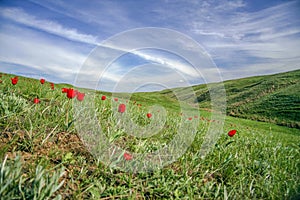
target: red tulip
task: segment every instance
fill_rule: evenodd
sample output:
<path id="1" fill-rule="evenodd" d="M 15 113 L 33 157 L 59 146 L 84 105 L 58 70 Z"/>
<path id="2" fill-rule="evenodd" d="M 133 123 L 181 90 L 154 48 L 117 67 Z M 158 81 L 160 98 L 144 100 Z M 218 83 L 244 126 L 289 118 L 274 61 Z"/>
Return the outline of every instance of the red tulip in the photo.
<path id="1" fill-rule="evenodd" d="M 126 161 L 127 160 L 132 160 L 133 157 L 131 157 L 133 156 L 128 153 L 124 153 L 124 155 L 123 155 Z"/>
<path id="2" fill-rule="evenodd" d="M 33 104 L 37 104 L 41 101 L 37 98 L 34 98 L 33 102 L 35 103 Z"/>
<path id="3" fill-rule="evenodd" d="M 126 109 L 126 105 L 124 104 L 120 104 L 118 110 L 118 112 L 123 113 L 124 113 Z"/>
<path id="4" fill-rule="evenodd" d="M 101 98 L 101 100 L 106 100 L 106 96 L 104 94 Z"/>
<path id="5" fill-rule="evenodd" d="M 233 137 L 236 133 L 238 131 L 234 130 L 230 130 L 228 133 L 229 138 L 230 137 Z"/>
<path id="6" fill-rule="evenodd" d="M 45 83 L 45 79 L 40 79 L 40 83 L 43 84 Z"/>
<path id="7" fill-rule="evenodd" d="M 188 120 L 192 120 L 192 117 L 189 117 Z"/>
<path id="8" fill-rule="evenodd" d="M 152 114 L 151 113 L 147 113 L 147 118 L 151 118 L 152 116 Z"/>
<path id="9" fill-rule="evenodd" d="M 84 97 L 85 97 L 85 93 L 82 93 L 78 92 L 77 95 L 77 100 L 79 101 L 83 101 Z"/>
<path id="10" fill-rule="evenodd" d="M 114 102 L 115 100 L 117 103 L 118 99 L 119 98 L 114 98 Z"/>
<path id="11" fill-rule="evenodd" d="M 70 99 L 74 98 L 77 94 L 77 91 L 71 88 L 69 89 L 68 89 L 67 93 L 67 97 Z"/>
<path id="12" fill-rule="evenodd" d="M 51 89 L 54 90 L 54 83 L 50 83 Z"/>
<path id="13" fill-rule="evenodd" d="M 68 88 L 62 88 L 62 93 L 67 93 L 68 92 Z"/>
<path id="14" fill-rule="evenodd" d="M 18 77 L 13 77 L 15 78 L 11 78 L 12 84 L 15 85 L 18 83 Z"/>

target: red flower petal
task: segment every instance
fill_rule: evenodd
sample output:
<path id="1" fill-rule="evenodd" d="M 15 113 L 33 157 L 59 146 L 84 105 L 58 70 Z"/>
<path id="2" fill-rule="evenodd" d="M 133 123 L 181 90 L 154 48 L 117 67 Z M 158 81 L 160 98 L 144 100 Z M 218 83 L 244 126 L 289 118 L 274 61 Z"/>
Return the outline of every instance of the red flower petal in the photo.
<path id="1" fill-rule="evenodd" d="M 40 83 L 43 84 L 45 83 L 45 79 L 40 79 Z"/>
<path id="2" fill-rule="evenodd" d="M 132 160 L 133 157 L 131 157 L 133 156 L 128 153 L 124 153 L 124 155 L 123 155 L 126 161 L 127 160 Z"/>
<path id="3" fill-rule="evenodd" d="M 126 105 L 124 104 L 120 104 L 118 108 L 118 112 L 123 113 L 124 113 L 126 109 Z"/>
<path id="4" fill-rule="evenodd" d="M 34 98 L 33 102 L 35 103 L 33 104 L 37 104 L 41 101 L 37 98 Z"/>
<path id="5" fill-rule="evenodd" d="M 70 99 L 74 98 L 77 94 L 77 90 L 75 90 L 71 88 L 69 89 L 68 89 L 67 93 L 67 97 Z"/>
<path id="6" fill-rule="evenodd" d="M 79 101 L 83 101 L 85 96 L 85 93 L 82 93 L 78 92 L 77 95 L 77 100 Z"/>
<path id="7" fill-rule="evenodd" d="M 151 113 L 147 113 L 147 118 L 151 118 L 152 116 L 152 114 Z"/>
<path id="8" fill-rule="evenodd" d="M 101 98 L 101 100 L 106 100 L 106 96 L 104 94 Z"/>
<path id="9" fill-rule="evenodd" d="M 68 92 L 68 88 L 62 88 L 62 93 L 67 93 Z"/>
<path id="10" fill-rule="evenodd" d="M 11 78 L 12 84 L 15 85 L 18 83 L 18 77 L 13 77 L 15 78 Z"/>
<path id="11" fill-rule="evenodd" d="M 234 130 L 230 130 L 228 133 L 229 138 L 230 137 L 233 137 L 236 133 L 238 131 Z"/>

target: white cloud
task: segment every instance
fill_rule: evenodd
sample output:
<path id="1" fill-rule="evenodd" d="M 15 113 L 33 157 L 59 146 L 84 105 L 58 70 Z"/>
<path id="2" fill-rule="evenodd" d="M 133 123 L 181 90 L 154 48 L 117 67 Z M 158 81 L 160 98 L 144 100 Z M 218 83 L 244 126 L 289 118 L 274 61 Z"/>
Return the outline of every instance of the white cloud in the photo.
<path id="1" fill-rule="evenodd" d="M 296 1 L 284 3 L 278 5 L 254 12 L 234 12 L 225 17 L 226 12 L 222 13 L 212 12 L 212 18 L 217 19 L 215 23 L 203 23 L 203 21 L 190 23 L 191 30 L 202 40 L 204 45 L 209 51 L 220 66 L 223 73 L 231 70 L 235 76 L 249 76 L 259 74 L 268 73 L 266 74 L 296 69 L 299 69 L 300 47 L 300 42 L 299 38 L 300 30 L 300 21 L 296 10 L 298 5 Z M 228 79 L 227 75 L 224 75 L 225 79 Z"/>
<path id="2" fill-rule="evenodd" d="M 74 44 L 66 41 L 55 41 L 54 43 L 52 39 L 46 38 L 41 35 L 37 33 L 27 29 L 19 28 L 12 26 L 2 26 L 6 29 L 0 33 L 0 42 L 1 46 L 0 53 L 0 60 L 3 62 L 12 63 L 20 65 L 24 65 L 33 69 L 41 70 L 47 73 L 53 74 L 58 77 L 62 80 L 72 81 L 74 75 L 86 58 L 86 55 L 75 48 Z M 78 45 L 78 49 L 83 49 L 82 46 Z"/>
<path id="3" fill-rule="evenodd" d="M 91 44 L 95 44 L 97 38 L 91 35 L 80 33 L 75 29 L 71 28 L 67 28 L 60 24 L 56 22 L 48 20 L 37 19 L 36 17 L 29 14 L 18 8 L 2 8 L 0 11 L 1 15 L 9 19 L 14 21 L 25 25 L 31 27 L 48 32 L 49 33 L 53 34 L 66 38 L 70 40 L 82 42 Z"/>

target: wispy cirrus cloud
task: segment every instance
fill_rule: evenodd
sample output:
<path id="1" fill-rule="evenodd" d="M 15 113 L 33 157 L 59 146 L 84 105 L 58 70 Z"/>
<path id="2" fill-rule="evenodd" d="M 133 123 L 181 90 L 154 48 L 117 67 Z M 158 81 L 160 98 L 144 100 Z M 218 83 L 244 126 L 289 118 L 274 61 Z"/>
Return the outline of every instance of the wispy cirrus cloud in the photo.
<path id="1" fill-rule="evenodd" d="M 86 55 L 91 49 L 85 46 L 81 43 L 74 44 L 72 41 L 61 39 L 54 37 L 45 36 L 45 33 L 38 33 L 31 29 L 21 27 L 17 27 L 13 25 L 3 25 L 2 27 L 4 30 L 0 32 L 0 42 L 1 46 L 0 51 L 1 71 L 5 71 L 8 73 L 16 73 L 20 75 L 28 75 L 28 73 L 33 74 L 35 71 L 37 75 L 46 75 L 44 74 L 52 75 L 56 81 L 60 80 L 63 82 L 72 82 L 76 73 L 86 58 Z M 25 70 L 20 74 L 23 65 Z M 11 67 L 15 65 L 19 67 Z"/>
<path id="2" fill-rule="evenodd" d="M 259 74 L 274 73 L 286 70 L 300 69 L 299 61 L 300 57 L 300 19 L 296 10 L 300 8 L 298 1 L 292 1 L 271 7 L 253 12 L 237 12 L 231 15 L 227 18 L 222 19 L 220 13 L 215 13 L 214 19 L 219 19 L 217 24 L 211 23 L 202 24 L 204 22 L 194 22 L 190 24 L 191 29 L 199 38 L 204 40 L 204 45 L 209 51 L 221 70 L 226 73 L 224 75 L 225 79 L 236 77 L 248 76 L 251 74 Z M 231 74 L 228 78 L 226 74 L 230 70 Z"/>
<path id="3" fill-rule="evenodd" d="M 97 37 L 79 32 L 79 31 L 73 28 L 69 28 L 58 23 L 50 20 L 47 20 L 39 19 L 32 15 L 27 13 L 23 10 L 18 8 L 2 8 L 1 7 L 0 12 L 2 16 L 9 19 L 21 24 L 40 30 L 71 40 L 79 42 L 82 42 L 91 44 L 95 44 L 97 41 Z"/>

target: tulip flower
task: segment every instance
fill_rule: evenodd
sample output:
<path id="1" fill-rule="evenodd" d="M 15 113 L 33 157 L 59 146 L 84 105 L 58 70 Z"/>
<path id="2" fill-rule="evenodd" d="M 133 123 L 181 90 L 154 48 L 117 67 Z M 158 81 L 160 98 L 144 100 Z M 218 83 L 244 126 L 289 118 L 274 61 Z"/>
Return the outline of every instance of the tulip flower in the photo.
<path id="1" fill-rule="evenodd" d="M 35 103 L 33 104 L 37 104 L 41 101 L 37 98 L 34 98 L 33 102 Z"/>
<path id="2" fill-rule="evenodd" d="M 71 99 L 73 98 L 76 97 L 77 93 L 77 91 L 71 88 L 70 89 L 69 88 L 67 92 L 67 96 L 70 100 Z"/>
<path id="3" fill-rule="evenodd" d="M 18 83 L 18 77 L 13 77 L 15 78 L 11 78 L 12 84 L 15 85 Z"/>
<path id="4" fill-rule="evenodd" d="M 228 133 L 229 138 L 230 137 L 233 137 L 236 133 L 238 131 L 234 130 L 230 130 Z"/>
<path id="5" fill-rule="evenodd" d="M 126 105 L 124 104 L 120 104 L 118 108 L 118 112 L 123 113 L 124 113 L 126 109 Z"/>
<path id="6" fill-rule="evenodd" d="M 101 100 L 106 100 L 106 96 L 104 94 L 101 98 Z"/>
<path id="7" fill-rule="evenodd" d="M 127 160 L 132 160 L 133 157 L 131 157 L 133 156 L 128 153 L 124 153 L 124 155 L 123 155 L 125 159 L 125 160 L 129 161 Z"/>
<path id="8" fill-rule="evenodd" d="M 77 92 L 77 100 L 79 101 L 83 101 L 85 96 L 85 93 L 83 93 Z"/>
<path id="9" fill-rule="evenodd" d="M 62 93 L 67 93 L 68 92 L 68 88 L 62 88 Z"/>
<path id="10" fill-rule="evenodd" d="M 45 79 L 40 79 L 40 83 L 43 84 L 45 83 Z"/>
<path id="11" fill-rule="evenodd" d="M 50 83 L 51 89 L 54 90 L 54 83 Z"/>

